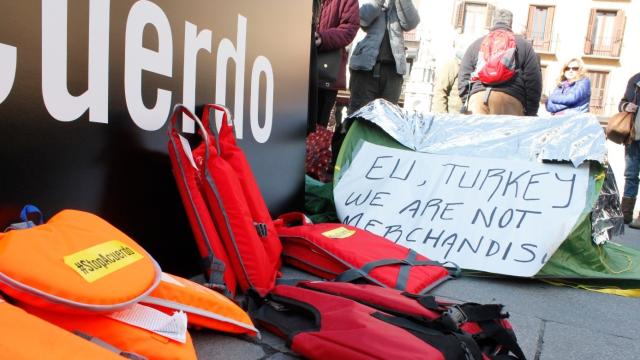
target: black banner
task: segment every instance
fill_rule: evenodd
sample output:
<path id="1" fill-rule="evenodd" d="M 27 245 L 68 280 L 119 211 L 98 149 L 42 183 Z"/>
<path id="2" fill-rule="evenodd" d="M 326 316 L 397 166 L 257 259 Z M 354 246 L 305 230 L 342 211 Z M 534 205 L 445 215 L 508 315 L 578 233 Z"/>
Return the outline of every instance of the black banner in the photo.
<path id="1" fill-rule="evenodd" d="M 160 263 L 164 270 L 184 274 L 197 273 L 197 252 L 171 171 L 167 150 L 166 121 L 174 104 L 182 103 L 199 113 L 203 104 L 212 102 L 226 104 L 234 114 L 237 141 L 245 151 L 273 216 L 301 206 L 304 170 L 304 138 L 306 129 L 311 1 L 214 0 L 117 0 L 26 0 L 0 3 L 0 162 L 0 226 L 13 219 L 22 205 L 29 203 L 39 206 L 48 217 L 65 208 L 90 211 L 104 218 L 142 244 Z M 193 126 L 187 122 L 185 130 L 193 132 Z"/>

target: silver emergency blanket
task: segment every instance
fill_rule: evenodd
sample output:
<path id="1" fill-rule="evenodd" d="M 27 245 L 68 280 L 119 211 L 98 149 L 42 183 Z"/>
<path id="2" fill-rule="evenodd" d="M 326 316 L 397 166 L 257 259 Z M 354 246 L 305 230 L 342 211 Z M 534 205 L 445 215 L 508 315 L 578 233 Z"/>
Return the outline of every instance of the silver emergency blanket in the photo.
<path id="1" fill-rule="evenodd" d="M 616 183 L 614 174 L 610 166 L 607 166 L 603 185 L 598 198 L 593 208 L 591 216 L 592 228 L 592 239 L 596 244 L 600 244 L 609 240 L 613 237 L 624 233 L 624 224 L 621 210 L 620 197 Z"/>
<path id="2" fill-rule="evenodd" d="M 503 115 L 422 114 L 418 113 L 410 113 L 383 99 L 377 99 L 352 114 L 348 119 L 362 118 L 374 123 L 403 145 L 417 151 L 445 155 L 454 155 L 536 161 L 569 161 L 576 167 L 588 159 L 604 164 L 606 153 L 605 137 L 601 126 L 596 118 L 589 114 L 580 114 L 546 117 L 523 117 Z"/>
<path id="3" fill-rule="evenodd" d="M 595 161 L 607 167 L 605 182 L 592 211 L 592 240 L 599 244 L 624 231 L 618 193 L 612 171 L 605 163 L 607 151 L 604 131 L 595 116 L 588 114 L 575 114 L 545 117 L 524 117 L 505 115 L 476 115 L 419 113 L 407 111 L 383 99 L 376 99 L 349 116 L 346 122 L 359 118 L 369 121 L 377 125 L 401 144 L 416 151 L 437 154 L 521 160 L 540 162 L 547 161 L 569 161 L 576 167 L 586 161 Z"/>

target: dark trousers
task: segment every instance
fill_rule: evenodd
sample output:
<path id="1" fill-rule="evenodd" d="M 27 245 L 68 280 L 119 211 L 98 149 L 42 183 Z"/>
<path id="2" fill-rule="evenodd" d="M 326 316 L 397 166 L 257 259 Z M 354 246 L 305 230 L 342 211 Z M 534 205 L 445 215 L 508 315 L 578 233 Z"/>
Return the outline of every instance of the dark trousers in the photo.
<path id="1" fill-rule="evenodd" d="M 350 100 L 348 112 L 350 114 L 357 110 L 371 101 L 378 98 L 382 98 L 394 103 L 398 102 L 402 90 L 403 76 L 397 73 L 395 63 L 377 63 L 371 71 L 350 70 L 350 80 L 349 84 L 350 90 Z"/>
<path id="2" fill-rule="evenodd" d="M 318 88 L 318 104 L 317 124 L 327 128 L 332 108 L 334 107 L 336 100 L 338 91 L 329 89 Z"/>

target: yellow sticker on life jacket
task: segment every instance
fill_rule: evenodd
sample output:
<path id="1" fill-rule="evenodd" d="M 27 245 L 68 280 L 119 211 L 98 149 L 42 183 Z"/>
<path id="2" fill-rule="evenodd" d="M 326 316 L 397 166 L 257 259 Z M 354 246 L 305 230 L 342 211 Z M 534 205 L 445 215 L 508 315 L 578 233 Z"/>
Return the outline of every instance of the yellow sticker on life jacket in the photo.
<path id="1" fill-rule="evenodd" d="M 113 240 L 99 244 L 64 257 L 64 263 L 70 267 L 83 277 L 87 282 L 91 283 L 118 270 L 130 265 L 143 258 L 143 256 L 127 245 L 117 240 Z"/>
<path id="2" fill-rule="evenodd" d="M 357 231 L 353 230 L 350 230 L 344 227 L 339 227 L 322 233 L 325 237 L 338 239 L 346 238 L 352 236 Z"/>

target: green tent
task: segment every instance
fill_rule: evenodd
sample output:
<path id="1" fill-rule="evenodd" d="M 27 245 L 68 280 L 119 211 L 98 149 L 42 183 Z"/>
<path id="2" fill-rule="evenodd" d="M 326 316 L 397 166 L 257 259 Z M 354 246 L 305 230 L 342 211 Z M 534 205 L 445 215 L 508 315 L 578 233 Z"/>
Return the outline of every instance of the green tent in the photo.
<path id="1" fill-rule="evenodd" d="M 596 245 L 592 239 L 592 211 L 598 199 L 605 180 L 605 167 L 596 161 L 591 161 L 588 203 L 571 233 L 535 277 L 546 280 L 595 289 L 640 289 L 640 251 L 608 241 Z M 337 159 L 333 183 L 324 184 L 307 177 L 305 209 L 315 222 L 338 221 L 333 202 L 332 187 L 338 183 L 342 174 L 346 170 L 364 141 L 387 147 L 409 150 L 377 125 L 364 119 L 356 118 L 352 123 L 342 145 Z M 466 275 L 485 276 L 505 276 L 473 271 L 466 271 Z M 630 293 L 620 293 L 625 295 L 640 296 L 638 291 L 634 290 Z"/>

